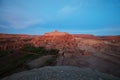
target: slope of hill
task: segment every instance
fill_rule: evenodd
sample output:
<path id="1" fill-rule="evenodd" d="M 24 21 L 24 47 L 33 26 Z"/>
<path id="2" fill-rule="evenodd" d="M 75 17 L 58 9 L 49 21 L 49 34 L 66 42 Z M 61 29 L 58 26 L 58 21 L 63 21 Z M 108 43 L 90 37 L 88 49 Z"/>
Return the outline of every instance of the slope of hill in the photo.
<path id="1" fill-rule="evenodd" d="M 47 33 L 47 37 L 46 35 L 37 36 L 25 35 L 10 35 L 2 34 L 2 37 L 0 34 L 0 49 L 3 50 L 19 50 L 23 47 L 27 45 L 32 45 L 36 47 L 44 47 L 49 50 L 50 49 L 55 49 L 59 50 L 59 56 L 58 54 L 56 65 L 61 66 L 76 66 L 81 67 L 94 69 L 99 71 L 102 72 L 108 73 L 116 76 L 120 77 L 120 56 L 120 36 L 97 36 L 85 34 L 65 34 L 65 35 L 60 33 L 60 37 L 59 34 L 59 32 L 55 31 L 57 32 L 51 32 L 54 33 L 58 34 L 56 35 L 50 33 Z"/>

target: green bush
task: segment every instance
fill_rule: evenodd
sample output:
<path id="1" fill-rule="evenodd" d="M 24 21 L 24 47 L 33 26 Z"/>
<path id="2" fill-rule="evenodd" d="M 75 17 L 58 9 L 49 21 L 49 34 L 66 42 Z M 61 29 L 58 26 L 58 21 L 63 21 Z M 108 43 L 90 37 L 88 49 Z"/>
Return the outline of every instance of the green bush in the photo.
<path id="1" fill-rule="evenodd" d="M 12 51 L 8 50 L 0 50 L 0 57 L 3 57 L 9 55 L 10 53 L 14 53 Z"/>
<path id="2" fill-rule="evenodd" d="M 43 47 L 38 47 L 30 46 L 26 46 L 22 49 L 25 51 L 36 53 L 40 55 L 57 55 L 59 51 L 60 50 L 54 49 L 52 49 L 48 50 Z"/>
<path id="3" fill-rule="evenodd" d="M 51 49 L 50 48 L 49 53 L 53 55 L 57 55 L 59 51 L 60 50 L 55 49 Z"/>

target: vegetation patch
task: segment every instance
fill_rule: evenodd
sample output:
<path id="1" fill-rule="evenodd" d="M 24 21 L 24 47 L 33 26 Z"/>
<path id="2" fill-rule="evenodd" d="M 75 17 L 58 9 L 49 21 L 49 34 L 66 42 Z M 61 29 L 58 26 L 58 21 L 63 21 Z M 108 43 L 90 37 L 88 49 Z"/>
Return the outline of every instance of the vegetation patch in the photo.
<path id="1" fill-rule="evenodd" d="M 16 72 L 19 72 L 19 68 L 21 72 L 22 69 L 24 65 L 25 66 L 26 63 L 35 59 L 39 57 L 45 56 L 48 55 L 54 55 L 54 57 L 53 57 L 46 62 L 43 66 L 54 64 L 52 63 L 55 62 L 57 57 L 58 51 L 59 50 L 53 49 L 48 50 L 43 47 L 42 47 L 26 46 L 24 47 L 20 50 L 16 51 L 8 50 L 0 50 L 0 76 L 1 74 L 0 78 L 4 77 Z M 25 70 L 29 69 L 27 67 L 26 66 Z"/>
<path id="2" fill-rule="evenodd" d="M 11 54 L 12 53 L 14 52 L 11 50 L 0 50 L 0 57 L 4 57 Z"/>
<path id="3" fill-rule="evenodd" d="M 42 56 L 45 55 L 57 55 L 59 51 L 60 50 L 54 49 L 52 49 L 48 50 L 43 47 L 38 47 L 30 46 L 26 46 L 21 50 L 29 52 L 36 53 Z"/>

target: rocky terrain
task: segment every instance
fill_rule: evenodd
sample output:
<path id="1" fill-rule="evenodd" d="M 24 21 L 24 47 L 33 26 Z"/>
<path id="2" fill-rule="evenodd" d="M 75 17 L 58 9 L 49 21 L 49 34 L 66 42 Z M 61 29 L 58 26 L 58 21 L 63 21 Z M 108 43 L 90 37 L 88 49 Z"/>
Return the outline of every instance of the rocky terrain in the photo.
<path id="1" fill-rule="evenodd" d="M 46 67 L 37 69 L 29 70 L 31 71 L 26 71 L 14 74 L 3 79 L 1 80 L 120 80 L 120 78 L 115 77 L 111 75 L 106 74 L 93 70 L 92 70 L 88 68 L 81 68 L 70 66 L 59 66 L 51 67 L 50 66 Z"/>
<path id="2" fill-rule="evenodd" d="M 19 53 L 24 54 L 21 52 L 19 52 L 19 50 L 23 47 L 27 45 L 32 45 L 36 47 L 40 47 L 40 46 L 44 47 L 49 50 L 50 49 L 55 49 L 59 50 L 59 53 L 57 59 L 56 65 L 59 66 L 76 66 L 82 68 L 89 68 L 100 71 L 101 72 L 107 73 L 115 76 L 120 77 L 120 56 L 120 36 L 97 36 L 85 34 L 70 34 L 63 32 L 54 31 L 54 32 L 44 34 L 44 35 L 37 36 L 33 35 L 20 35 L 0 34 L 0 49 L 3 50 L 17 50 L 18 52 Z"/>

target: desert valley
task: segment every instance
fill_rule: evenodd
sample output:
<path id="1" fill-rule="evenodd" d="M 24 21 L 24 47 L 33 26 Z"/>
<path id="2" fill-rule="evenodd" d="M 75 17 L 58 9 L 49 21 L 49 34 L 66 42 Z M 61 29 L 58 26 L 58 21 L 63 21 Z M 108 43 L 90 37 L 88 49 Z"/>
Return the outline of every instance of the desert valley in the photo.
<path id="1" fill-rule="evenodd" d="M 112 75 L 117 76 L 115 77 L 120 77 L 120 36 L 97 36 L 86 34 L 70 34 L 66 32 L 60 32 L 56 30 L 53 32 L 46 33 L 43 35 L 35 35 L 15 34 L 0 34 L 0 77 L 2 78 L 6 76 L 10 75 L 14 73 L 41 67 L 46 66 L 74 66 L 82 68 L 89 68 L 95 70 Z"/>

